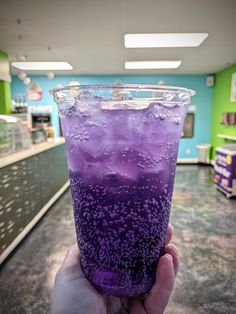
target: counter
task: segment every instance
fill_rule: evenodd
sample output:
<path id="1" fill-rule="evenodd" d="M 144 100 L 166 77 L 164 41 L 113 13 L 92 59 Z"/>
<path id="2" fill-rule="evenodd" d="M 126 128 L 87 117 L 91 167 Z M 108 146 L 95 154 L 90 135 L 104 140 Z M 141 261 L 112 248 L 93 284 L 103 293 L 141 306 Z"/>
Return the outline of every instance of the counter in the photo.
<path id="1" fill-rule="evenodd" d="M 65 147 L 63 137 L 53 141 L 35 145 L 31 148 L 0 159 L 0 264 L 8 256 L 51 206 L 69 186 L 67 170 Z"/>
<path id="2" fill-rule="evenodd" d="M 47 150 L 57 146 L 60 145 L 64 144 L 64 138 L 58 138 L 51 141 L 49 141 L 34 145 L 29 149 L 23 150 L 10 155 L 4 157 L 0 157 L 0 168 L 4 167 L 11 164 L 27 158 L 40 153 Z"/>

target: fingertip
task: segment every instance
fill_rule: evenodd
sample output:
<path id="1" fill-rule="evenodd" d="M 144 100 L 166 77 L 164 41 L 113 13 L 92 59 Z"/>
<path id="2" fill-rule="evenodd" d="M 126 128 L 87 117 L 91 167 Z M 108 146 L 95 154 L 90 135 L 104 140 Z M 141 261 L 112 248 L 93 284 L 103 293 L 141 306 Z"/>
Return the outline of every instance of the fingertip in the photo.
<path id="1" fill-rule="evenodd" d="M 156 274 L 156 280 L 159 280 L 161 275 L 165 276 L 165 274 L 170 272 L 170 270 L 173 266 L 173 259 L 171 255 L 172 254 L 163 254 L 165 255 L 161 256 L 157 265 Z"/>
<path id="2" fill-rule="evenodd" d="M 175 277 L 175 273 L 174 269 L 173 258 L 171 254 L 165 253 L 159 260 L 156 272 L 156 282 L 160 284 L 162 286 L 168 288 L 166 289 L 172 288 L 174 283 Z"/>
<path id="3" fill-rule="evenodd" d="M 173 258 L 172 255 L 167 253 L 167 254 L 164 255 L 164 257 L 168 259 L 172 262 L 173 262 Z"/>
<path id="4" fill-rule="evenodd" d="M 170 223 L 168 226 L 166 238 L 165 244 L 167 245 L 171 240 L 173 236 L 174 232 L 174 228 Z"/>
<path id="5" fill-rule="evenodd" d="M 173 225 L 169 223 L 168 227 L 171 229 L 173 235 L 174 232 L 174 229 Z"/>
<path id="6" fill-rule="evenodd" d="M 169 244 L 165 246 L 165 251 L 164 249 L 165 254 L 167 254 L 171 255 L 173 259 L 178 256 L 178 253 L 177 248 L 173 243 L 169 243 Z"/>
<path id="7" fill-rule="evenodd" d="M 69 269 L 75 267 L 76 267 L 79 269 L 81 268 L 80 261 L 80 252 L 77 244 L 74 244 L 70 246 L 62 264 L 61 269 L 64 270 Z"/>
<path id="8" fill-rule="evenodd" d="M 175 270 L 175 274 L 177 274 L 179 268 L 180 262 L 179 256 L 177 248 L 174 244 L 170 243 L 172 244 L 168 244 L 165 248 L 165 254 L 171 255 L 173 260 L 174 270 Z"/>
<path id="9" fill-rule="evenodd" d="M 73 245 L 72 244 L 68 250 L 68 254 L 71 255 L 69 254 L 74 254 L 79 255 L 80 251 L 79 250 L 78 245 L 79 244 L 75 243 Z"/>
<path id="10" fill-rule="evenodd" d="M 156 312 L 154 313 L 164 313 L 165 308 L 167 305 L 171 294 L 174 287 L 175 280 L 175 276 L 173 262 L 173 258 L 171 254 L 165 253 L 159 260 L 156 272 L 156 279 L 154 284 L 150 292 L 145 300 L 145 307 L 148 312 L 152 309 L 155 304 Z"/>

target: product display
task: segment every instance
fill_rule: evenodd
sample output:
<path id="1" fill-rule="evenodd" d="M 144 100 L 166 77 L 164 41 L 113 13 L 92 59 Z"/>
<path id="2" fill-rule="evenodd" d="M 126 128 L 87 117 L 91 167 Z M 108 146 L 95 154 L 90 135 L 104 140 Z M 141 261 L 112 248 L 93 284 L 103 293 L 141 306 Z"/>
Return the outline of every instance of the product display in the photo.
<path id="1" fill-rule="evenodd" d="M 231 197 L 236 195 L 236 145 L 234 144 L 227 144 L 220 147 L 219 146 L 216 150 L 216 157 L 214 169 L 215 169 L 214 177 L 214 181 L 216 188 L 217 188 L 223 192 L 227 197 Z"/>
<path id="2" fill-rule="evenodd" d="M 63 132 L 65 138 L 78 244 L 81 252 L 82 267 L 87 277 L 99 291 L 109 295 L 122 296 L 140 295 L 148 291 L 154 283 L 156 266 L 159 258 L 163 253 L 169 219 L 179 141 L 182 131 L 188 105 L 193 92 L 187 89 L 162 86 L 81 86 L 75 87 L 68 87 L 51 90 L 58 105 Z M 120 89 L 118 93 L 113 91 Z M 77 94 L 75 98 L 75 89 Z"/>
<path id="3" fill-rule="evenodd" d="M 31 136 L 30 138 L 30 133 L 26 127 L 24 125 L 21 120 L 13 116 L 4 115 L 0 115 L 0 157 L 7 156 L 17 152 L 31 147 L 32 143 Z"/>

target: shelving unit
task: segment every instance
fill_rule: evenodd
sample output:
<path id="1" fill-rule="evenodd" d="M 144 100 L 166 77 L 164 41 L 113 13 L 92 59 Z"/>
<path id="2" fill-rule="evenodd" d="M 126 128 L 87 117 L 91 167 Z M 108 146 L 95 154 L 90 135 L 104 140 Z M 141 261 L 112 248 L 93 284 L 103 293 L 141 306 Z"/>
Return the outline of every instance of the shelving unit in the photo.
<path id="1" fill-rule="evenodd" d="M 229 140 L 236 141 L 236 136 L 227 135 L 223 134 L 217 134 L 217 137 Z"/>

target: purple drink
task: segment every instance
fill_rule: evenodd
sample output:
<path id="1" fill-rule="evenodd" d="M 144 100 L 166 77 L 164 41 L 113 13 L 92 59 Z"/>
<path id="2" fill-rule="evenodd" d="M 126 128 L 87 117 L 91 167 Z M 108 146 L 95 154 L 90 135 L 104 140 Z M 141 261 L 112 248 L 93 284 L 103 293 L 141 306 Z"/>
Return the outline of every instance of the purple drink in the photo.
<path id="1" fill-rule="evenodd" d="M 83 269 L 87 277 L 99 291 L 109 295 L 122 296 L 130 296 L 139 295 L 148 291 L 154 282 L 156 265 L 163 252 L 169 218 L 179 140 L 182 130 L 187 107 L 190 100 L 191 91 L 184 89 L 153 86 L 102 86 L 80 86 L 76 89 L 66 88 L 53 90 L 55 99 L 59 106 L 59 110 L 66 146 L 77 237 L 80 250 Z M 113 93 L 118 87 L 123 93 Z M 124 91 L 129 91 L 129 94 L 124 96 Z M 156 97 L 152 96 L 155 91 Z"/>

